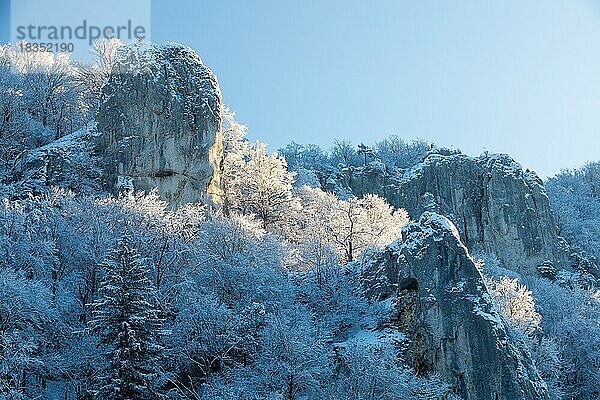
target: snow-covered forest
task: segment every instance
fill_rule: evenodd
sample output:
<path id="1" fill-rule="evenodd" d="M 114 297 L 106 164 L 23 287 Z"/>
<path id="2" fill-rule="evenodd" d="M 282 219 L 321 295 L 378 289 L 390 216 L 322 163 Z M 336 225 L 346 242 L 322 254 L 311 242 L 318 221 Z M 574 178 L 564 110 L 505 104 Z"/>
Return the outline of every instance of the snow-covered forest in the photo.
<path id="1" fill-rule="evenodd" d="M 155 190 L 138 191 L 125 184 L 116 191 L 107 189 L 102 160 L 93 144 L 103 133 L 94 122 L 106 95 L 103 91 L 121 51 L 117 42 L 100 42 L 92 50 L 96 61 L 88 66 L 50 53 L 23 52 L 10 45 L 0 47 L 0 343 L 0 399 L 332 399 L 460 399 L 462 393 L 435 371 L 419 370 L 411 360 L 410 338 L 397 328 L 389 313 L 395 303 L 367 295 L 362 277 L 377 252 L 402 240 L 403 228 L 419 217 L 389 202 L 383 193 L 370 190 L 374 175 L 402 179 L 428 156 L 451 157 L 460 151 L 436 148 L 425 141 L 407 141 L 396 135 L 375 143 L 351 143 L 341 139 L 329 150 L 314 145 L 293 143 L 271 154 L 265 144 L 246 140 L 246 128 L 226 106 L 221 109 L 222 157 L 220 163 L 220 204 L 196 202 L 172 205 Z M 524 348 L 543 381 L 548 399 L 600 399 L 600 296 L 598 289 L 600 246 L 600 163 L 590 163 L 577 170 L 565 171 L 543 183 L 561 236 L 576 267 L 560 269 L 542 263 L 536 273 L 521 273 L 488 252 L 472 252 L 494 307 L 503 315 L 512 339 Z"/>

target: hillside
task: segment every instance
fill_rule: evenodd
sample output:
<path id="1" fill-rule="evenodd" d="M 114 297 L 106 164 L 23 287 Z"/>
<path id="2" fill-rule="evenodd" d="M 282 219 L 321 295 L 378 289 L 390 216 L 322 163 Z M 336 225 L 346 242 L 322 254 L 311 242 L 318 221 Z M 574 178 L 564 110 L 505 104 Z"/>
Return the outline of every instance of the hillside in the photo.
<path id="1" fill-rule="evenodd" d="M 296 142 L 270 155 L 265 144 L 246 140 L 246 128 L 224 104 L 216 76 L 192 49 L 175 43 L 122 45 L 110 41 L 97 48 L 108 62 L 85 65 L 48 54 L 33 60 L 13 46 L 0 46 L 0 395 L 0 399 L 366 399 L 509 400 L 600 399 L 600 301 L 599 288 L 600 177 L 598 163 L 562 173 L 545 182 L 507 155 L 486 153 L 477 157 L 396 136 L 369 145 L 338 141 L 331 150 Z"/>

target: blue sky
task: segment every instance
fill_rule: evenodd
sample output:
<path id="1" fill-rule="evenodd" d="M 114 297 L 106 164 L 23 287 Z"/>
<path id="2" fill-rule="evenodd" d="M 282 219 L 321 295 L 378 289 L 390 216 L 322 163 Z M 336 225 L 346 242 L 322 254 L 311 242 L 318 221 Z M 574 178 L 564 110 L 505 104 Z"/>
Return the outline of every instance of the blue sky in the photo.
<path id="1" fill-rule="evenodd" d="M 582 0 L 550 1 L 403 1 L 383 0 L 372 2 L 348 0 L 304 1 L 270 0 L 234 1 L 152 0 L 152 39 L 158 42 L 175 41 L 191 45 L 218 76 L 225 103 L 237 111 L 239 120 L 248 125 L 251 138 L 267 142 L 273 150 L 292 140 L 302 143 L 316 143 L 328 148 L 336 137 L 369 143 L 393 133 L 409 139 L 419 137 L 441 145 L 460 147 L 465 153 L 478 154 L 484 150 L 508 153 L 524 165 L 544 176 L 600 158 L 600 1 Z"/>

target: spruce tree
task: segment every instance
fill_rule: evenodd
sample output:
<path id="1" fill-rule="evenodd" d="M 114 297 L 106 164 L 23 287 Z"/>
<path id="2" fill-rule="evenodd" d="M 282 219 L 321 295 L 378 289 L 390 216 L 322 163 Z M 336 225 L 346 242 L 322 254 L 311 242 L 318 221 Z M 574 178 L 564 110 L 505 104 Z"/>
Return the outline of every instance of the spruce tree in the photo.
<path id="1" fill-rule="evenodd" d="M 99 378 L 99 383 L 95 398 L 103 400 L 130 400 L 155 399 L 159 397 L 153 386 L 158 374 L 158 365 L 164 349 L 160 344 L 161 320 L 153 303 L 155 292 L 149 276 L 149 271 L 140 260 L 140 256 L 133 247 L 129 238 L 124 237 L 103 264 L 106 274 L 99 289 L 99 299 L 92 304 L 93 316 L 89 323 L 89 331 L 99 337 L 98 345 L 107 359 L 107 363 Z"/>

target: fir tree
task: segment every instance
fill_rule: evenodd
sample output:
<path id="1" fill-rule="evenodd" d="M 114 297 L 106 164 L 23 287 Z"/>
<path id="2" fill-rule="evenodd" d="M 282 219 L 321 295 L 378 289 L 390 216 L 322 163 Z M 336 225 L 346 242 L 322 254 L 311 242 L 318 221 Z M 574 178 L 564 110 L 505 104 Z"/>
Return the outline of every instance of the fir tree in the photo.
<path id="1" fill-rule="evenodd" d="M 158 374 L 158 365 L 164 349 L 159 342 L 162 322 L 158 315 L 158 310 L 152 303 L 154 296 L 154 289 L 149 278 L 149 271 L 140 261 L 140 256 L 133 247 L 129 238 L 125 237 L 118 243 L 116 248 L 103 264 L 106 273 L 99 290 L 99 299 L 92 305 L 93 317 L 89 323 L 89 331 L 99 336 L 99 346 L 107 360 L 106 368 L 101 372 L 96 399 L 125 400 L 155 399 L 159 397 L 153 386 Z"/>

